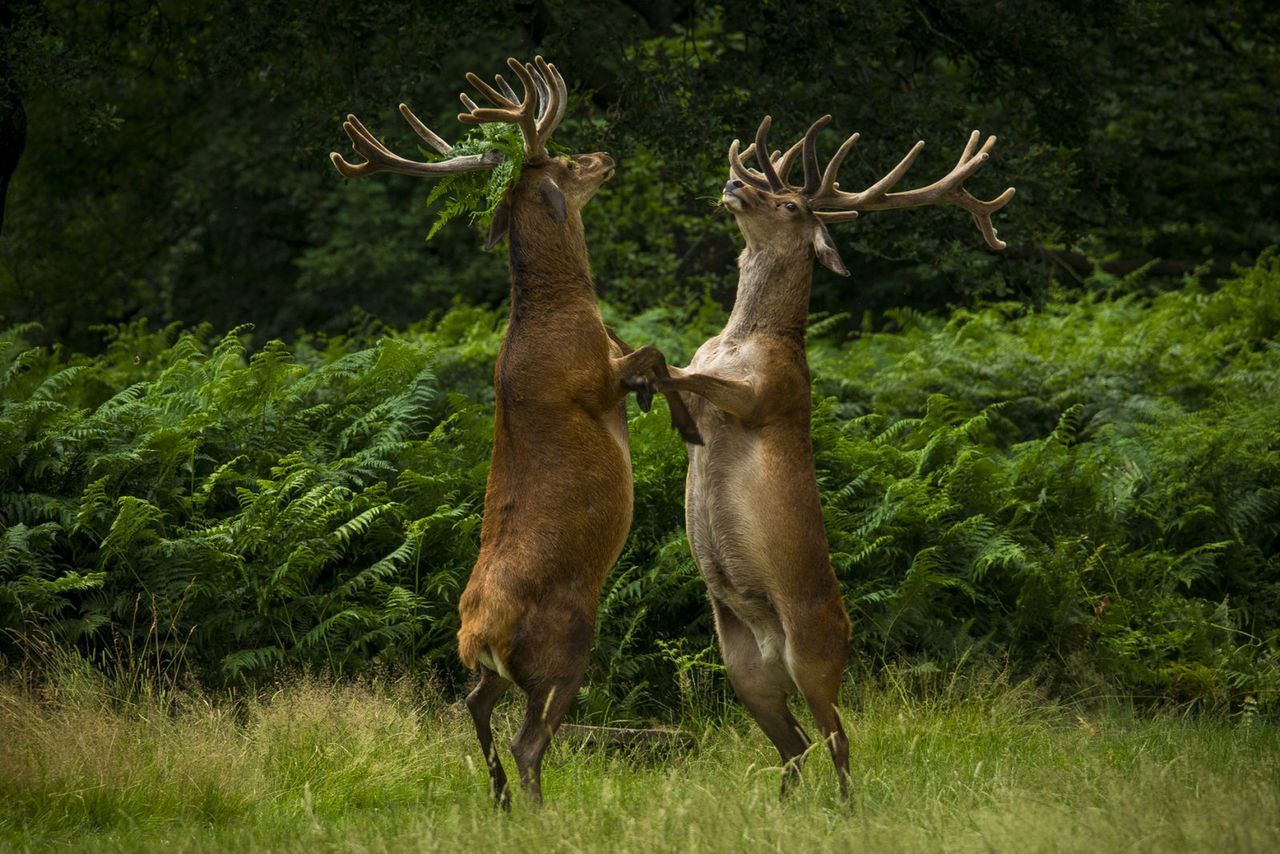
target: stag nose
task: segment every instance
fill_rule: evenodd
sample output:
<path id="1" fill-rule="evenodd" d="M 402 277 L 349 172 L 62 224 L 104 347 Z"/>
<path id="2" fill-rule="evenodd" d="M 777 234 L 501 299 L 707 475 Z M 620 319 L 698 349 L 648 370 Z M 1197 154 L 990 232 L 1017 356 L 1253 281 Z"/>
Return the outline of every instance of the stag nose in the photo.
<path id="1" fill-rule="evenodd" d="M 743 187 L 744 185 L 742 181 L 735 179 L 730 179 L 725 185 L 723 189 L 723 193 L 731 193 L 736 189 Z"/>

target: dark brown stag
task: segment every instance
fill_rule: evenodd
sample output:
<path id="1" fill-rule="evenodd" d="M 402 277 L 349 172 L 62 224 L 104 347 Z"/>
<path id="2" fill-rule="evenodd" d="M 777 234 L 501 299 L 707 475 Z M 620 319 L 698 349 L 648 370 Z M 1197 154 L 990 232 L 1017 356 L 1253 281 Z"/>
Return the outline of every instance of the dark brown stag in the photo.
<path id="1" fill-rule="evenodd" d="M 539 802 L 542 756 L 575 695 L 585 670 L 603 581 L 621 551 L 631 524 L 633 495 L 625 406 L 628 389 L 646 391 L 646 380 L 666 375 L 664 357 L 652 346 L 632 350 L 609 334 L 597 308 L 580 212 L 615 169 L 605 152 L 550 158 L 546 143 L 566 113 L 567 89 L 557 69 L 539 57 L 531 64 L 507 61 L 525 91 L 520 98 L 499 74 L 493 87 L 470 72 L 466 78 L 493 107 L 480 107 L 463 93 L 461 122 L 515 122 L 523 134 L 526 156 L 521 175 L 496 212 L 487 246 L 508 237 L 511 301 L 509 325 L 495 367 L 495 434 L 478 558 L 460 602 L 459 654 L 465 665 L 479 671 L 480 681 L 467 700 L 488 767 L 494 796 L 505 806 L 509 801 L 507 779 L 492 738 L 490 722 L 493 705 L 513 682 L 528 695 L 524 723 L 511 745 L 524 789 Z M 333 163 L 348 178 L 384 171 L 430 176 L 492 168 L 499 161 L 494 155 L 454 157 L 440 163 L 417 163 L 392 154 L 351 115 L 343 126 L 357 151 L 369 162 L 354 166 L 333 153 Z M 448 156 L 451 148 L 401 104 L 404 118 L 433 149 Z M 686 411 L 676 395 L 671 398 L 672 419 L 688 441 L 700 441 Z"/>
<path id="2" fill-rule="evenodd" d="M 886 176 L 861 192 L 841 192 L 836 182 L 837 170 L 859 135 L 848 138 L 822 172 L 818 167 L 815 136 L 831 117 L 822 117 L 786 154 L 767 155 L 768 116 L 759 127 L 755 144 L 740 156 L 736 139 L 729 149 L 731 173 L 722 198 L 745 238 L 735 305 L 724 330 L 701 346 L 687 370 L 671 369 L 672 378 L 654 380 L 656 390 L 684 392 L 705 446 L 690 446 L 685 518 L 692 553 L 707 583 L 723 657 L 734 690 L 779 751 L 784 765 L 783 792 L 794 781 L 811 742 L 788 708 L 787 699 L 798 691 L 811 711 L 835 762 L 842 796 L 848 796 L 848 745 L 836 703 L 847 655 L 850 625 L 829 559 L 810 440 L 810 376 L 804 347 L 814 257 L 837 273 L 848 275 L 825 225 L 854 218 L 857 212 L 953 203 L 970 212 L 992 248 L 1003 249 L 989 218 L 1014 195 L 1012 187 L 990 203 L 974 199 L 961 185 L 987 160 L 994 136 L 978 151 L 976 130 L 954 169 L 940 181 L 913 191 L 889 193 L 918 155 L 922 141 Z M 791 185 L 787 179 L 797 158 L 803 161 L 804 185 Z M 742 159 L 754 149 L 761 170 L 748 169 Z"/>

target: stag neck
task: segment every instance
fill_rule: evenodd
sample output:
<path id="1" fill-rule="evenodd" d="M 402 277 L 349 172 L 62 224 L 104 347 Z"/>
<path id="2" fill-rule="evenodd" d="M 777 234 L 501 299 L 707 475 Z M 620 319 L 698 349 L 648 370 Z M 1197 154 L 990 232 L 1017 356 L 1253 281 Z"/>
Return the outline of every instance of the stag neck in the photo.
<path id="1" fill-rule="evenodd" d="M 565 223 L 556 223 L 543 213 L 524 211 L 518 204 L 513 212 L 509 236 L 509 259 L 513 296 L 519 301 L 536 300 L 545 301 L 586 297 L 594 306 L 595 294 L 582 222 L 579 212 L 570 211 Z"/>
<path id="2" fill-rule="evenodd" d="M 812 248 L 806 244 L 780 249 L 749 242 L 739 258 L 740 275 L 734 306 L 722 336 L 731 340 L 763 335 L 785 339 L 803 346 L 807 331 L 810 293 L 814 256 Z"/>

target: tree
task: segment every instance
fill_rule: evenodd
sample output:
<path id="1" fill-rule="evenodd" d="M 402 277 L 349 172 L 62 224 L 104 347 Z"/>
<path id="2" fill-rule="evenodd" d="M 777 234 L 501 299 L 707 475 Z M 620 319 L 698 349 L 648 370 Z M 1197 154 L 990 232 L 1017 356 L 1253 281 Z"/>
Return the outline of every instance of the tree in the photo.
<path id="1" fill-rule="evenodd" d="M 340 117 L 357 109 L 379 135 L 407 141 L 394 104 L 408 100 L 433 127 L 452 139 L 460 132 L 451 102 L 466 69 L 493 74 L 507 55 L 543 52 L 561 67 L 576 94 L 564 141 L 582 150 L 605 147 L 620 160 L 620 173 L 591 214 L 593 260 L 605 296 L 628 309 L 729 293 L 736 247 L 727 220 L 713 215 L 728 142 L 771 113 L 777 139 L 797 137 L 818 114 L 836 117 L 820 144 L 830 151 L 842 133 L 862 132 L 846 183 L 877 175 L 919 137 L 929 142 L 914 172 L 940 174 L 975 126 L 1003 138 L 975 191 L 1018 187 L 1001 228 L 1011 250 L 996 256 L 975 243 L 965 216 L 950 210 L 866 217 L 835 235 L 856 273 L 852 285 L 822 276 L 815 283 L 815 309 L 861 312 L 906 304 L 926 311 L 982 298 L 1038 299 L 1054 281 L 1077 288 L 1093 257 L 1115 257 L 1117 274 L 1159 258 L 1155 273 L 1178 277 L 1204 262 L 1246 260 L 1280 239 L 1277 192 L 1268 170 L 1280 159 L 1274 92 L 1280 91 L 1280 13 L 1261 3 L 1073 3 L 1033 0 L 995 6 L 928 0 L 852 3 L 710 5 L 686 0 L 584 6 L 559 0 L 408 8 L 392 2 L 252 5 L 59 1 L 12 4 L 4 57 L 7 91 L 19 91 L 31 136 L 10 189 L 0 249 L 0 314 L 12 320 L 39 319 L 50 339 L 94 347 L 91 325 L 146 316 L 154 322 L 255 323 L 262 337 L 303 329 L 343 330 L 370 313 L 400 326 L 459 300 L 494 304 L 506 296 L 501 259 L 477 253 L 464 225 L 449 226 L 428 245 L 424 189 L 405 182 L 344 183 L 327 164 L 326 151 L 344 146 Z"/>

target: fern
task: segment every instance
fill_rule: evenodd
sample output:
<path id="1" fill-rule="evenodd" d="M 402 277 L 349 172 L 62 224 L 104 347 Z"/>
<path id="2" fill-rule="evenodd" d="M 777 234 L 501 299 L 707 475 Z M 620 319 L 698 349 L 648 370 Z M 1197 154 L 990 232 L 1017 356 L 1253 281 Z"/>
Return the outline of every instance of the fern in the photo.
<path id="1" fill-rule="evenodd" d="M 480 172 L 455 173 L 437 179 L 428 198 L 428 205 L 445 200 L 427 236 L 429 241 L 447 222 L 466 214 L 471 224 L 487 229 L 497 208 L 510 188 L 517 184 L 524 159 L 524 140 L 517 125 L 506 123 L 480 124 L 458 143 L 448 155 L 437 155 L 431 159 L 443 159 L 465 155 L 483 155 L 492 151 L 499 151 L 504 157 L 494 169 Z"/>
<path id="2" fill-rule="evenodd" d="M 941 669 L 983 649 L 1069 693 L 1102 684 L 1106 691 L 1225 707 L 1250 702 L 1258 715 L 1280 707 L 1280 259 L 1273 254 L 1212 294 L 1193 288 L 1148 298 L 1089 296 L 1032 310 L 999 305 L 936 318 L 898 311 L 892 328 L 842 343 L 820 319 L 809 345 L 814 384 L 813 444 L 833 565 L 855 625 L 853 651 L 868 661 L 903 658 L 922 670 Z M 457 601 L 477 551 L 493 426 L 491 373 L 502 331 L 501 312 L 460 306 L 442 317 L 375 339 L 246 348 L 241 328 L 217 337 L 208 328 L 148 330 L 140 323 L 105 330 L 106 350 L 93 358 L 28 346 L 29 327 L 0 332 L 0 652 L 36 629 L 95 653 L 148 643 L 153 624 L 183 641 L 182 664 L 211 682 L 261 680 L 281 666 L 353 671 L 376 662 L 433 669 L 461 681 L 453 650 Z M 630 419 L 636 506 L 631 538 L 604 587 L 584 712 L 641 719 L 686 704 L 693 671 L 722 690 L 705 590 L 683 534 L 684 449 L 660 404 Z M 723 322 L 723 312 L 704 301 L 688 311 L 660 308 L 621 323 L 620 334 L 688 355 Z M 507 177 L 468 198 L 491 207 L 493 190 Z"/>

